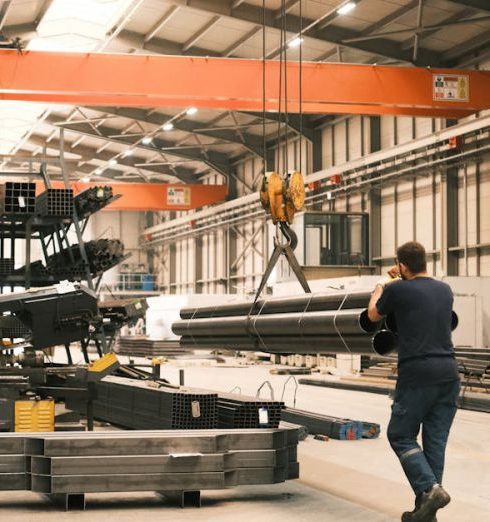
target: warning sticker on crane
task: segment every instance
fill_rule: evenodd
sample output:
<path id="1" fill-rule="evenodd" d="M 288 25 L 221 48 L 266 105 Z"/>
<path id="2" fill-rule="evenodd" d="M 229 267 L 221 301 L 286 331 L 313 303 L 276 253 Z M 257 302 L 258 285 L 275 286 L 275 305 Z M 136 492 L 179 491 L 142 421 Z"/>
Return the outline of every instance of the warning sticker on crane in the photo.
<path id="1" fill-rule="evenodd" d="M 464 102 L 469 101 L 469 76 L 454 74 L 452 75 L 447 74 L 443 75 L 433 75 L 433 98 L 437 101 L 449 101 Z"/>
<path id="2" fill-rule="evenodd" d="M 185 206 L 190 205 L 191 199 L 190 187 L 167 187 L 167 205 L 172 206 L 170 205 L 177 206 Z"/>

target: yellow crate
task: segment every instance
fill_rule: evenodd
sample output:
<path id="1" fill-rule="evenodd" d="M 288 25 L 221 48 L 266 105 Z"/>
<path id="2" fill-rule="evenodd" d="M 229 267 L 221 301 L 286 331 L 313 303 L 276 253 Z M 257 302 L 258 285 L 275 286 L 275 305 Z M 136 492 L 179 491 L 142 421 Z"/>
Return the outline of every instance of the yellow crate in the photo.
<path id="1" fill-rule="evenodd" d="M 15 432 L 47 432 L 54 431 L 55 423 L 55 405 L 54 400 L 43 400 L 39 401 L 25 400 L 19 400 L 15 402 Z"/>

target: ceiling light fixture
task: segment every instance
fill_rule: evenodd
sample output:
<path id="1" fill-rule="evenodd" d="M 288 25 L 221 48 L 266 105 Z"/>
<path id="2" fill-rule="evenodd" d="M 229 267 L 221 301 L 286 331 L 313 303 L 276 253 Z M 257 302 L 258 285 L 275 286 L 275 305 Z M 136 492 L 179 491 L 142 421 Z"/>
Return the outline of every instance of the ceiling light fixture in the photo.
<path id="1" fill-rule="evenodd" d="M 87 183 L 90 182 L 90 177 L 86 176 L 82 178 L 79 180 L 83 183 Z"/>
<path id="2" fill-rule="evenodd" d="M 295 38 L 289 42 L 288 47 L 291 48 L 296 48 L 300 46 L 304 41 L 304 38 L 300 37 L 297 37 Z"/>
<path id="3" fill-rule="evenodd" d="M 123 157 L 127 157 L 133 155 L 134 153 L 135 152 L 131 149 L 126 150 L 123 154 Z"/>
<path id="4" fill-rule="evenodd" d="M 199 110 L 195 107 L 190 107 L 186 112 L 187 115 L 190 116 L 195 115 L 198 111 Z"/>
<path id="5" fill-rule="evenodd" d="M 111 166 L 113 166 L 117 165 L 117 161 L 116 159 L 113 159 L 109 160 L 108 164 Z"/>
<path id="6" fill-rule="evenodd" d="M 142 144 L 147 145 L 148 145 L 152 142 L 152 138 L 148 136 L 147 136 L 142 139 Z"/>
<path id="7" fill-rule="evenodd" d="M 98 168 L 94 171 L 96 175 L 99 175 L 103 173 L 103 169 L 102 168 Z"/>
<path id="8" fill-rule="evenodd" d="M 337 14 L 340 15 L 344 15 L 348 13 L 354 9 L 356 5 L 356 3 L 352 1 L 350 1 L 342 6 L 337 10 Z"/>
<path id="9" fill-rule="evenodd" d="M 171 131 L 174 127 L 173 123 L 169 122 L 166 122 L 162 127 L 163 130 L 166 131 Z"/>

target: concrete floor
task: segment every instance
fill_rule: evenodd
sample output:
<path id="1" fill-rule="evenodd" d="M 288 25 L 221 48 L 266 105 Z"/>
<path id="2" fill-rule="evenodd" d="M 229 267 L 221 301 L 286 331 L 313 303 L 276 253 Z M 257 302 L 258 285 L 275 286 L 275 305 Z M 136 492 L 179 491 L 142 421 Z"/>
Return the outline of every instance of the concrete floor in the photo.
<path id="1" fill-rule="evenodd" d="M 52 516 L 58 520 L 97 520 L 132 521 L 155 515 L 182 520 L 200 521 L 209 519 L 238 522 L 252 517 L 259 521 L 389 521 L 400 520 L 401 511 L 412 508 L 413 498 L 399 464 L 388 445 L 385 434 L 391 403 L 388 397 L 364 393 L 307 386 L 300 386 L 297 392 L 297 407 L 323 413 L 381 423 L 382 435 L 377 440 L 319 442 L 309 438 L 300 444 L 299 455 L 301 466 L 301 480 L 268 487 L 242 487 L 229 490 L 203 493 L 203 508 L 183 510 L 163 504 L 161 499 L 152 493 L 124 495 L 107 494 L 87 495 L 87 512 L 64 514 L 36 494 L 24 492 L 0 493 L 0 520 L 17 521 L 44 521 Z M 453 499 L 450 505 L 437 515 L 440 522 L 473 522 L 477 520 L 490 520 L 490 475 L 488 466 L 490 459 L 490 415 L 462 410 L 457 413 L 448 448 L 445 484 Z M 184 364 L 186 385 L 228 391 L 238 385 L 243 393 L 255 395 L 257 388 L 266 380 L 270 381 L 275 391 L 275 398 L 280 400 L 286 376 L 269 375 L 270 366 L 215 367 L 210 364 L 202 365 Z M 168 365 L 162 368 L 162 375 L 174 383 L 178 382 L 178 365 Z M 288 405 L 293 406 L 294 383 L 290 381 L 284 399 Z"/>

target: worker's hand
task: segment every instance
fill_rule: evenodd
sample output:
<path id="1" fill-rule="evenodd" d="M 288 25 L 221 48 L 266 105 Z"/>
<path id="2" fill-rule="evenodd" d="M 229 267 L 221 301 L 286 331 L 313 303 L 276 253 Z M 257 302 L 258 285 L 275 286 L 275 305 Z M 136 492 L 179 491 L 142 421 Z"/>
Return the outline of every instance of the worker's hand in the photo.
<path id="1" fill-rule="evenodd" d="M 390 278 L 394 279 L 398 279 L 400 278 L 400 274 L 399 270 L 398 265 L 393 265 L 387 272 Z"/>
<path id="2" fill-rule="evenodd" d="M 386 278 L 386 276 L 380 279 L 376 284 L 376 286 L 381 286 L 383 289 L 390 284 L 401 279 L 398 277 L 391 277 L 389 274 Z"/>

